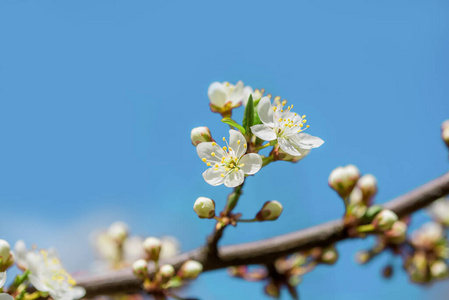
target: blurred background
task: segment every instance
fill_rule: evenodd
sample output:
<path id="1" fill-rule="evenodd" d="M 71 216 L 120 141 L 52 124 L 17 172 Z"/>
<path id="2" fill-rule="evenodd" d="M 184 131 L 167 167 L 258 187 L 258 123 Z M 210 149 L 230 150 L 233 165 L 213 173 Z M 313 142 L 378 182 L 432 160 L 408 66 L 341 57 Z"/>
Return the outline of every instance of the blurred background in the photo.
<path id="1" fill-rule="evenodd" d="M 198 195 L 213 198 L 221 210 L 230 188 L 209 186 L 201 177 L 204 167 L 190 141 L 190 128 L 207 125 L 216 139 L 228 135 L 228 128 L 208 107 L 207 88 L 212 81 L 238 81 L 288 99 L 298 113 L 307 115 L 310 133 L 325 139 L 325 144 L 296 165 L 283 162 L 270 165 L 248 181 L 236 211 L 252 217 L 266 200 L 279 200 L 284 206 L 284 213 L 277 222 L 243 224 L 226 231 L 222 244 L 230 244 L 257 240 L 301 229 L 340 217 L 343 211 L 343 203 L 327 185 L 327 178 L 333 168 L 351 163 L 357 165 L 362 173 L 373 173 L 379 180 L 378 202 L 384 202 L 444 173 L 449 168 L 447 151 L 440 138 L 440 123 L 449 117 L 449 2 L 441 0 L 248 1 L 129 1 L 107 0 L 50 1 L 2 0 L 0 6 L 0 236 L 12 243 L 19 239 L 45 247 L 56 246 L 67 268 L 73 272 L 89 270 L 94 254 L 89 241 L 89 234 L 118 220 L 127 222 L 135 235 L 176 235 L 185 251 L 202 245 L 215 223 L 210 220 L 200 220 L 191 208 Z M 384 254 L 365 267 L 354 262 L 355 251 L 371 247 L 373 240 L 338 243 L 341 258 L 335 266 L 321 266 L 306 276 L 299 288 L 301 299 L 446 299 L 449 281 L 423 287 L 410 284 L 399 260 Z M 223 270 L 203 274 L 184 294 L 207 299 L 259 299 L 264 297 L 261 284 L 232 279 Z M 383 279 L 380 272 L 387 263 L 393 263 L 397 270 L 391 280 Z M 428 218 L 423 212 L 412 218 L 416 227 Z"/>

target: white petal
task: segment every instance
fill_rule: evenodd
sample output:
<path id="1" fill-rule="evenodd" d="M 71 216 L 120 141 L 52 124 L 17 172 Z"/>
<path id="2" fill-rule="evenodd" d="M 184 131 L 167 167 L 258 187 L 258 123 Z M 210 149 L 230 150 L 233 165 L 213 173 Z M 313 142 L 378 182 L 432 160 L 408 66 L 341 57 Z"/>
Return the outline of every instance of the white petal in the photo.
<path id="1" fill-rule="evenodd" d="M 229 100 L 232 102 L 233 106 L 240 104 L 242 102 L 243 98 L 244 85 L 242 81 L 239 81 L 234 87 L 233 91 L 231 92 L 229 96 Z"/>
<path id="2" fill-rule="evenodd" d="M 1 293 L 0 296 L 0 300 L 14 300 L 14 298 L 10 295 L 6 293 Z"/>
<path id="3" fill-rule="evenodd" d="M 262 159 L 260 155 L 255 153 L 250 153 L 245 155 L 240 159 L 239 164 L 239 165 L 243 164 L 245 165 L 239 168 L 246 174 L 251 175 L 256 173 L 261 169 L 262 165 Z"/>
<path id="4" fill-rule="evenodd" d="M 217 145 L 213 146 L 214 143 L 210 142 L 202 142 L 196 147 L 197 153 L 202 161 L 205 157 L 206 159 L 206 163 L 210 162 L 211 164 L 219 163 L 221 162 L 221 158 L 225 155 L 224 151 Z M 212 153 L 216 154 L 213 157 Z"/>
<path id="5" fill-rule="evenodd" d="M 32 285 L 38 290 L 42 292 L 48 292 L 50 291 L 49 287 L 48 287 L 36 276 L 32 274 L 31 273 L 28 277 L 29 280 Z"/>
<path id="6" fill-rule="evenodd" d="M 253 89 L 249 86 L 245 86 L 243 90 L 243 104 L 245 107 L 249 99 L 250 94 L 254 93 L 253 92 Z M 256 100 L 258 99 L 254 99 L 252 100 Z"/>
<path id="7" fill-rule="evenodd" d="M 242 184 L 244 180 L 244 174 L 240 169 L 239 171 L 235 171 L 230 173 L 230 174 L 225 177 L 224 183 L 226 187 L 234 187 L 238 186 Z"/>
<path id="8" fill-rule="evenodd" d="M 244 154 L 246 153 L 247 149 L 244 145 L 246 144 L 246 140 L 244 136 L 239 132 L 235 130 L 231 130 L 229 131 L 230 135 L 229 145 L 234 152 L 234 153 L 236 157 L 240 157 Z"/>
<path id="9" fill-rule="evenodd" d="M 73 287 L 73 289 L 71 291 L 71 299 L 79 299 L 85 296 L 86 292 L 84 288 L 76 286 L 77 287 Z"/>
<path id="10" fill-rule="evenodd" d="M 310 149 L 320 147 L 324 142 L 323 140 L 318 137 L 312 136 L 308 134 L 304 133 L 300 133 L 291 137 L 292 141 L 297 144 L 300 148 L 305 149 Z"/>
<path id="11" fill-rule="evenodd" d="M 271 141 L 276 139 L 276 135 L 275 130 L 265 124 L 259 124 L 251 127 L 251 129 L 252 133 L 256 135 L 259 138 L 266 141 Z"/>
<path id="12" fill-rule="evenodd" d="M 271 127 L 274 127 L 273 118 L 273 111 L 271 103 L 271 100 L 267 97 L 263 97 L 260 101 L 258 105 L 258 114 L 261 121 L 265 124 Z"/>
<path id="13" fill-rule="evenodd" d="M 294 156 L 300 156 L 301 154 L 297 149 L 295 145 L 289 140 L 285 138 L 281 137 L 280 137 L 277 139 L 281 149 L 287 153 Z"/>
<path id="14" fill-rule="evenodd" d="M 7 276 L 6 273 L 7 272 L 0 272 L 0 287 L 1 289 L 4 285 L 6 281 Z"/>
<path id="15" fill-rule="evenodd" d="M 227 94 L 223 86 L 220 82 L 214 82 L 209 86 L 208 91 L 208 96 L 212 104 L 218 107 L 223 107 L 225 104 L 227 100 Z"/>
<path id="16" fill-rule="evenodd" d="M 224 170 L 221 167 L 219 170 L 215 171 L 214 168 L 210 168 L 204 172 L 202 174 L 205 181 L 211 185 L 216 186 L 223 184 L 224 178 L 220 176 L 223 172 L 224 174 Z"/>

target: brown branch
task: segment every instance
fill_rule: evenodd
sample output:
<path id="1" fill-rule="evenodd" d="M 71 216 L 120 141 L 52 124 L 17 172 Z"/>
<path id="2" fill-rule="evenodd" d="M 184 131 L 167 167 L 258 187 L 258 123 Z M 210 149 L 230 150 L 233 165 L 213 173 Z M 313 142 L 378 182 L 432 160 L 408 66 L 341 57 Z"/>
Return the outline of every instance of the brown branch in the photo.
<path id="1" fill-rule="evenodd" d="M 204 267 L 204 272 L 238 265 L 267 264 L 280 257 L 319 246 L 323 246 L 349 238 L 345 230 L 342 219 L 329 222 L 294 232 L 258 241 L 235 245 L 223 246 L 219 248 L 219 257 L 209 256 L 207 247 L 202 247 L 179 255 L 163 262 L 171 264 L 178 269 L 184 261 L 191 259 L 201 262 Z M 439 198 L 449 194 L 449 172 L 413 190 L 386 203 L 384 207 L 393 210 L 400 217 L 410 214 L 428 205 Z M 103 294 L 112 294 L 122 292 L 137 292 L 140 288 L 140 282 L 132 273 L 130 269 L 126 269 L 105 274 L 80 278 L 77 283 L 86 289 L 87 297 Z"/>

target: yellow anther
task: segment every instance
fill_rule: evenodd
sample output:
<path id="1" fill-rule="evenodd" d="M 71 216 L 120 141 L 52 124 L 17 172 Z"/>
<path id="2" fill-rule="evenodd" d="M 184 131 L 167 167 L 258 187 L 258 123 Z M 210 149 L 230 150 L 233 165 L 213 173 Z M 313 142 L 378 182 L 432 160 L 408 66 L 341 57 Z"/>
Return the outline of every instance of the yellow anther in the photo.
<path id="1" fill-rule="evenodd" d="M 280 101 L 281 97 L 279 96 L 277 96 L 273 99 L 276 101 Z"/>
<path id="2" fill-rule="evenodd" d="M 212 142 L 212 146 L 216 146 L 217 144 L 218 143 Z"/>
<path id="3" fill-rule="evenodd" d="M 303 115 L 302 117 L 303 119 L 306 118 L 306 115 Z"/>
<path id="4" fill-rule="evenodd" d="M 294 116 L 297 116 L 297 113 L 294 113 Z"/>
<path id="5" fill-rule="evenodd" d="M 281 109 L 281 112 L 283 112 L 283 109 Z"/>
<path id="6" fill-rule="evenodd" d="M 303 127 L 303 124 L 299 124 L 300 127 Z"/>
<path id="7" fill-rule="evenodd" d="M 211 156 L 215 157 L 215 153 L 213 152 L 212 151 Z"/>
<path id="8" fill-rule="evenodd" d="M 217 164 L 215 164 L 215 168 L 218 168 L 220 166 Z"/>
<path id="9" fill-rule="evenodd" d="M 223 141 L 226 141 L 225 137 L 223 137 Z"/>
<path id="10" fill-rule="evenodd" d="M 243 163 L 239 165 L 239 167 L 243 167 L 245 165 Z"/>
<path id="11" fill-rule="evenodd" d="M 235 166 L 232 162 L 230 165 L 230 168 L 234 168 Z"/>
<path id="12" fill-rule="evenodd" d="M 241 141 L 239 140 L 238 139 L 237 144 L 240 145 Z"/>
<path id="13" fill-rule="evenodd" d="M 228 82 L 226 82 L 226 86 L 230 86 L 230 83 Z"/>
<path id="14" fill-rule="evenodd" d="M 283 119 L 281 118 L 279 118 L 278 122 L 282 122 Z"/>
<path id="15" fill-rule="evenodd" d="M 304 123 L 306 123 L 308 121 L 305 119 L 301 121 Z"/>
<path id="16" fill-rule="evenodd" d="M 227 147 L 225 146 L 223 146 L 223 150 L 226 151 L 227 149 Z"/>
<path id="17" fill-rule="evenodd" d="M 209 162 L 208 161 L 207 166 L 211 166 L 211 163 Z"/>
<path id="18" fill-rule="evenodd" d="M 219 169 L 218 168 L 214 168 L 214 171 L 218 171 Z"/>
<path id="19" fill-rule="evenodd" d="M 285 106 L 287 102 L 287 100 L 283 100 L 282 102 L 282 106 Z"/>
<path id="20" fill-rule="evenodd" d="M 232 151 L 232 149 L 233 148 L 229 147 L 229 151 Z"/>
<path id="21" fill-rule="evenodd" d="M 221 177 L 225 177 L 224 173 L 221 173 Z"/>
<path id="22" fill-rule="evenodd" d="M 272 97 L 272 95 L 271 94 L 267 94 L 267 96 L 270 100 Z"/>
<path id="23" fill-rule="evenodd" d="M 247 148 L 247 144 L 245 142 L 244 147 L 245 148 Z"/>
<path id="24" fill-rule="evenodd" d="M 276 111 L 277 109 L 277 107 L 273 107 L 273 111 Z"/>
<path id="25" fill-rule="evenodd" d="M 292 103 L 291 108 L 292 110 L 294 105 Z"/>
<path id="26" fill-rule="evenodd" d="M 287 119 L 283 119 L 284 123 L 286 120 Z"/>
<path id="27" fill-rule="evenodd" d="M 306 128 L 309 128 L 310 126 L 311 125 L 307 125 Z"/>
<path id="28" fill-rule="evenodd" d="M 205 162 L 208 160 L 205 158 L 203 158 L 202 161 Z"/>

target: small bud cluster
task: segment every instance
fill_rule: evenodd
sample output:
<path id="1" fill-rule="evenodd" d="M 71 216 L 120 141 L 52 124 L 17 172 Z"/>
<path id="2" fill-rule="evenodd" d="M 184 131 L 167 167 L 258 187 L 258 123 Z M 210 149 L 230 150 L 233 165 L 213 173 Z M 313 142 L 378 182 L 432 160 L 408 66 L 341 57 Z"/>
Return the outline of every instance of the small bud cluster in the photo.
<path id="1" fill-rule="evenodd" d="M 169 264 L 165 264 L 159 267 L 159 262 L 164 245 L 160 239 L 153 237 L 147 237 L 143 242 L 143 248 L 145 252 L 145 258 L 136 260 L 132 265 L 133 272 L 137 278 L 143 281 L 143 286 L 146 292 L 153 295 L 166 296 L 170 289 L 179 287 L 183 285 L 185 280 L 191 280 L 196 278 L 202 272 L 203 268 L 202 264 L 196 261 L 190 260 L 184 262 L 177 272 L 173 266 Z"/>
<path id="2" fill-rule="evenodd" d="M 408 218 L 401 220 L 394 221 L 397 217 L 389 213 L 381 215 L 382 211 L 377 214 L 372 223 L 372 225 L 378 229 L 386 229 L 393 223 L 391 227 L 378 235 L 377 244 L 367 251 L 357 253 L 357 261 L 362 264 L 369 262 L 372 258 L 387 250 L 391 250 L 392 253 L 399 256 L 403 259 L 404 268 L 409 275 L 412 282 L 423 284 L 428 284 L 434 281 L 449 277 L 449 268 L 446 261 L 449 257 L 449 241 L 447 240 L 445 227 L 448 227 L 448 210 L 447 199 L 440 199 L 430 206 L 428 211 L 435 221 L 425 223 L 418 229 L 408 236 L 407 234 L 408 222 Z M 384 277 L 389 278 L 393 272 L 393 266 L 387 265 L 383 270 Z"/>
<path id="3" fill-rule="evenodd" d="M 347 198 L 353 189 L 360 177 L 360 173 L 357 167 L 353 165 L 348 165 L 344 167 L 338 167 L 331 172 L 328 180 L 329 186 L 335 190 L 343 199 Z"/>
<path id="4" fill-rule="evenodd" d="M 323 248 L 319 247 L 306 251 L 297 253 L 277 259 L 274 263 L 266 268 L 259 268 L 251 269 L 247 266 L 232 267 L 228 269 L 229 274 L 234 277 L 240 278 L 250 282 L 259 281 L 266 281 L 264 290 L 267 295 L 275 298 L 279 298 L 282 288 L 286 288 L 293 298 L 297 298 L 296 292 L 296 288 L 301 282 L 304 275 L 312 271 L 317 265 L 321 264 L 332 265 L 338 260 L 339 255 L 333 244 Z"/>
<path id="5" fill-rule="evenodd" d="M 130 230 L 128 225 L 123 222 L 112 223 L 106 230 L 93 234 L 93 244 L 103 260 L 100 264 L 107 264 L 103 268 L 119 269 L 131 266 L 136 261 L 143 258 L 147 258 L 147 254 L 145 251 L 145 246 L 144 242 L 149 243 L 139 236 L 135 235 L 130 235 Z M 157 254 L 162 258 L 169 258 L 179 253 L 179 243 L 174 237 L 164 237 L 158 240 L 164 250 Z"/>

